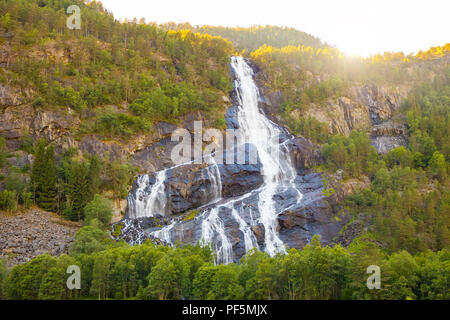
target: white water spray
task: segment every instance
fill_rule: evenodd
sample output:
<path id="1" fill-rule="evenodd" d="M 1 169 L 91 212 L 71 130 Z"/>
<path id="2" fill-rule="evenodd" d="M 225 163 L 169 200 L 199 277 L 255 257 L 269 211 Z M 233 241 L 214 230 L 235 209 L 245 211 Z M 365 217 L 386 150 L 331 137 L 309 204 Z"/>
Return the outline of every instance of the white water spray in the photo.
<path id="1" fill-rule="evenodd" d="M 259 247 L 254 233 L 251 227 L 259 223 L 264 226 L 264 250 L 271 255 L 286 251 L 284 244 L 278 234 L 278 214 L 274 198 L 276 194 L 293 188 L 297 195 L 297 204 L 301 200 L 302 195 L 295 185 L 296 172 L 291 163 L 289 151 L 285 144 L 280 145 L 279 137 L 282 133 L 281 129 L 267 118 L 258 108 L 259 92 L 253 78 L 253 71 L 242 57 L 231 57 L 231 67 L 236 75 L 235 88 L 239 104 L 237 117 L 244 143 L 252 144 L 256 148 L 261 164 L 261 171 L 264 178 L 264 183 L 258 190 L 254 190 L 236 199 L 222 201 L 222 184 L 218 165 L 211 155 L 206 173 L 211 184 L 211 208 L 207 210 L 198 218 L 202 219 L 201 226 L 201 243 L 206 244 L 212 243 L 217 256 L 216 263 L 229 263 L 233 261 L 233 243 L 227 236 L 224 220 L 218 215 L 222 210 L 228 214 L 236 221 L 243 236 L 244 244 L 246 252 L 255 247 Z M 138 178 L 138 188 L 134 197 L 129 195 L 129 214 L 130 218 L 149 217 L 166 212 L 167 198 L 165 185 L 167 169 L 157 173 L 155 182 L 148 197 L 145 191 L 150 178 L 146 175 Z M 175 222 L 150 234 L 172 245 L 174 229 L 179 222 Z M 258 198 L 257 208 L 252 208 L 247 210 L 250 217 L 245 218 L 245 212 L 242 200 L 256 194 Z M 221 204 L 213 206 L 216 202 Z"/>
<path id="2" fill-rule="evenodd" d="M 237 77 L 235 84 L 237 91 L 240 104 L 239 106 L 238 119 L 240 127 L 246 136 L 245 140 L 252 144 L 256 147 L 262 166 L 262 173 L 264 177 L 264 186 L 259 196 L 258 208 L 260 213 L 260 219 L 264 226 L 265 230 L 265 251 L 272 255 L 278 252 L 285 252 L 285 248 L 283 243 L 279 238 L 277 232 L 278 225 L 275 204 L 273 198 L 281 184 L 290 183 L 296 175 L 295 170 L 291 165 L 289 156 L 279 151 L 279 137 L 282 132 L 279 128 L 272 123 L 265 115 L 261 113 L 258 107 L 258 102 L 259 94 L 258 89 L 253 79 L 253 71 L 242 57 L 232 57 L 231 61 L 231 65 Z"/>
<path id="3" fill-rule="evenodd" d="M 149 196 L 145 191 L 149 184 L 150 175 L 143 175 L 137 178 L 138 187 L 134 196 L 130 194 L 128 197 L 129 211 L 128 216 L 132 218 L 151 217 L 157 215 L 165 215 L 167 211 L 167 198 L 165 190 L 166 172 L 167 170 L 158 171 L 155 177 L 155 182 L 152 188 Z"/>

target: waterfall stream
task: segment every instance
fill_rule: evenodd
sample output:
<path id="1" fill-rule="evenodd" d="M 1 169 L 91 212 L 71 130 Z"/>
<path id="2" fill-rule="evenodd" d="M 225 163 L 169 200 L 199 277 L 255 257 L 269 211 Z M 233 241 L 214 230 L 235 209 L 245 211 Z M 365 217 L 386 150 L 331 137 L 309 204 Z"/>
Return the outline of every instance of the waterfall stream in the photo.
<path id="1" fill-rule="evenodd" d="M 263 185 L 257 190 L 250 191 L 242 196 L 226 200 L 222 200 L 222 183 L 218 166 L 213 160 L 209 161 L 209 166 L 206 172 L 209 179 L 212 183 L 209 192 L 214 196 L 208 207 L 197 219 L 201 219 L 201 236 L 199 241 L 204 244 L 211 244 L 216 254 L 216 263 L 230 263 L 234 259 L 232 242 L 227 234 L 223 215 L 230 215 L 238 225 L 243 239 L 246 252 L 255 247 L 263 250 L 272 255 L 286 250 L 283 242 L 278 235 L 277 207 L 273 197 L 287 190 L 294 190 L 297 204 L 303 196 L 294 183 L 297 173 L 291 163 L 289 152 L 287 147 L 279 141 L 279 136 L 283 133 L 281 128 L 268 119 L 258 108 L 259 92 L 256 84 L 253 78 L 254 74 L 252 69 L 242 57 L 231 57 L 231 67 L 236 77 L 234 85 L 238 102 L 237 111 L 237 116 L 240 132 L 243 136 L 245 143 L 252 144 L 256 149 L 261 165 L 261 173 L 263 177 Z M 155 180 L 149 193 L 148 189 L 149 175 L 144 175 L 137 179 L 138 188 L 134 195 L 128 196 L 129 218 L 149 217 L 166 213 L 167 199 L 165 182 L 167 169 L 155 174 Z M 173 221 L 170 225 L 156 231 L 152 231 L 151 235 L 164 241 L 169 244 L 173 243 L 173 232 L 178 222 Z M 260 246 L 252 228 L 258 224 L 264 227 L 264 244 Z M 257 195 L 257 207 L 248 209 L 245 203 L 245 199 Z"/>

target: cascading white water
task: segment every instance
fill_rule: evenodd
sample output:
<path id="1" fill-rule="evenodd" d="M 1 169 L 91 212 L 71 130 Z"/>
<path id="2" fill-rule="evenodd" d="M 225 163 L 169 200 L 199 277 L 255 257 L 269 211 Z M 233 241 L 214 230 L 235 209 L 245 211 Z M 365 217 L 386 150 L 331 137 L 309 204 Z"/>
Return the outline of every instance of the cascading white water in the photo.
<path id="1" fill-rule="evenodd" d="M 234 219 L 238 222 L 239 226 L 239 228 L 243 234 L 244 235 L 244 239 L 245 251 L 247 252 L 253 248 L 258 246 L 256 238 L 251 229 L 251 228 L 245 221 L 241 216 L 239 212 L 234 208 L 231 208 L 231 212 Z"/>
<path id="2" fill-rule="evenodd" d="M 209 165 L 207 169 L 208 178 L 211 182 L 211 186 L 212 202 L 215 202 L 221 199 L 222 195 L 222 185 L 220 173 L 217 163 L 214 158 L 214 157 L 211 156 L 207 158 L 209 159 L 205 159 Z"/>
<path id="3" fill-rule="evenodd" d="M 228 214 L 236 221 L 243 237 L 246 252 L 255 247 L 259 248 L 257 240 L 252 227 L 258 224 L 264 225 L 264 250 L 271 255 L 281 252 L 285 252 L 285 247 L 277 232 L 278 224 L 277 218 L 278 214 L 274 197 L 278 193 L 291 189 L 295 190 L 298 204 L 301 199 L 302 195 L 295 185 L 296 172 L 291 163 L 289 151 L 285 144 L 280 144 L 279 137 L 282 132 L 280 128 L 269 120 L 258 108 L 259 91 L 253 79 L 253 70 L 242 57 L 231 57 L 231 67 L 236 75 L 235 88 L 239 104 L 237 116 L 240 130 L 244 143 L 251 144 L 256 148 L 261 165 L 261 171 L 264 178 L 264 183 L 259 189 L 250 192 L 236 199 L 222 200 L 222 185 L 219 167 L 212 156 L 205 158 L 209 165 L 205 172 L 207 180 L 211 182 L 210 193 L 210 208 L 204 211 L 200 217 L 201 221 L 201 243 L 206 244 L 212 243 L 217 256 L 216 263 L 229 263 L 233 261 L 233 244 L 227 236 L 224 220 L 218 215 Z M 165 183 L 167 179 L 166 172 L 174 168 L 170 168 L 156 173 L 156 180 L 151 189 L 150 194 L 146 191 L 149 181 L 149 176 L 145 175 L 138 178 L 137 182 L 138 186 L 134 196 L 130 195 L 128 199 L 130 218 L 149 217 L 166 212 L 167 198 Z M 173 221 L 171 224 L 149 234 L 164 241 L 172 245 L 177 224 L 183 229 L 182 222 Z M 257 207 L 245 209 L 243 200 L 254 195 L 258 196 Z"/>
<path id="4" fill-rule="evenodd" d="M 152 235 L 157 238 L 162 240 L 163 241 L 167 244 L 172 245 L 173 243 L 171 238 L 171 234 L 170 232 L 173 228 L 175 226 L 176 222 L 174 221 L 169 225 L 165 227 L 160 230 L 153 232 Z"/>
<path id="5" fill-rule="evenodd" d="M 211 209 L 208 216 L 203 220 L 202 225 L 202 238 L 201 242 L 204 244 L 216 243 L 213 248 L 216 253 L 217 257 L 216 262 L 227 264 L 233 262 L 233 251 L 232 246 L 229 240 L 226 235 L 225 230 L 222 219 L 219 216 L 219 206 Z M 218 240 L 213 238 L 218 235 Z"/>
<path id="6" fill-rule="evenodd" d="M 258 207 L 260 214 L 260 219 L 265 228 L 265 250 L 271 255 L 285 251 L 284 245 L 277 235 L 277 215 L 273 198 L 280 186 L 284 183 L 290 182 L 296 175 L 295 170 L 291 164 L 289 156 L 279 151 L 279 137 L 282 132 L 279 128 L 272 123 L 266 116 L 261 113 L 258 107 L 258 102 L 259 92 L 253 78 L 253 70 L 245 61 L 242 57 L 232 57 L 231 64 L 237 78 L 235 85 L 238 93 L 239 105 L 238 119 L 241 131 L 245 135 L 245 139 L 248 143 L 252 143 L 256 147 L 262 166 L 262 173 L 264 177 L 264 185 L 259 195 L 259 200 Z"/>
<path id="7" fill-rule="evenodd" d="M 138 188 L 134 196 L 130 194 L 128 197 L 129 210 L 128 214 L 130 218 L 152 217 L 157 214 L 160 215 L 164 215 L 167 211 L 166 205 L 167 203 L 167 198 L 165 190 L 166 172 L 168 170 L 164 170 L 157 172 L 154 185 L 153 184 L 150 195 L 147 196 L 145 190 L 148 186 L 150 177 L 146 175 L 139 176 L 137 180 Z"/>

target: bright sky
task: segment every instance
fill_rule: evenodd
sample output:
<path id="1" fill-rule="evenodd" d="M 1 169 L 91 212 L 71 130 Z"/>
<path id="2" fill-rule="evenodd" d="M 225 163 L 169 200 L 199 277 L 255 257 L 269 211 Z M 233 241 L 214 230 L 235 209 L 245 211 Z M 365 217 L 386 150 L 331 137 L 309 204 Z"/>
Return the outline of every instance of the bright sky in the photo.
<path id="1" fill-rule="evenodd" d="M 211 25 L 234 26 L 268 25 L 289 26 L 313 35 L 349 54 L 367 55 L 387 51 L 402 51 L 407 54 L 450 42 L 450 0 L 444 0 L 303 0 L 102 0 L 103 6 L 113 13 L 116 18 L 145 18 L 147 22 L 188 22 L 194 25 Z"/>

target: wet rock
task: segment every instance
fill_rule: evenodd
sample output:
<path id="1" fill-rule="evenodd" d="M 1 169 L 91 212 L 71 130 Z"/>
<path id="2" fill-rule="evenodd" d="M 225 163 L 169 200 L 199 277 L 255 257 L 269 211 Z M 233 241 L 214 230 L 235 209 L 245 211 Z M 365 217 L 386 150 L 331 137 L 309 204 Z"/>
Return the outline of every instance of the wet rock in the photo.
<path id="1" fill-rule="evenodd" d="M 147 218 L 125 219 L 122 221 L 113 224 L 112 227 L 111 232 L 113 239 L 118 240 L 124 240 L 128 243 L 133 245 L 137 244 L 141 244 L 147 240 L 149 240 L 157 244 L 165 244 L 164 242 L 151 236 L 147 231 L 148 230 L 157 229 L 169 224 L 170 220 L 165 217 L 156 216 L 156 217 Z M 121 231 L 116 234 L 118 228 Z"/>
<path id="2" fill-rule="evenodd" d="M 137 166 L 145 172 L 153 172 L 162 170 L 173 165 L 171 157 L 171 152 L 174 146 L 178 145 L 178 142 L 172 142 L 170 138 L 163 138 L 163 139 L 153 144 L 135 152 L 130 159 L 132 164 Z"/>
<path id="3" fill-rule="evenodd" d="M 224 117 L 226 122 L 226 125 L 228 129 L 237 129 L 239 128 L 239 124 L 237 116 L 237 113 L 238 111 L 236 106 L 232 106 L 227 109 Z"/>
<path id="4" fill-rule="evenodd" d="M 227 198 L 242 195 L 261 186 L 263 182 L 263 177 L 261 174 L 261 168 L 260 164 L 256 165 L 246 164 L 241 165 L 237 164 L 231 165 L 219 165 L 219 168 L 222 181 L 222 196 Z"/>
<path id="5" fill-rule="evenodd" d="M 231 198 L 242 195 L 261 186 L 263 182 L 263 177 L 261 174 L 261 164 L 255 150 L 254 159 L 250 156 L 252 149 L 252 145 L 243 145 L 243 148 L 236 147 L 233 151 L 225 151 L 222 155 L 222 163 L 214 164 L 203 163 L 199 164 L 189 163 L 171 168 L 165 171 L 165 178 L 163 191 L 166 195 L 167 203 L 164 213 L 152 213 L 165 215 L 169 214 L 177 214 L 201 207 L 211 202 L 217 197 Z M 126 212 L 126 217 L 132 217 L 134 210 L 130 210 L 130 206 L 135 206 L 140 202 L 144 201 L 149 198 L 156 180 L 155 172 L 148 175 L 149 178 L 146 186 L 140 185 L 143 183 L 139 177 L 134 182 L 128 198 L 128 206 Z M 233 152 L 235 163 L 227 164 L 227 152 Z M 244 151 L 242 164 L 238 164 L 237 151 Z M 206 161 L 213 163 L 211 159 L 207 159 Z"/>
<path id="6" fill-rule="evenodd" d="M 263 224 L 259 223 L 251 227 L 253 233 L 254 233 L 257 240 L 257 242 L 259 246 L 263 246 L 265 239 L 265 229 Z"/>
<path id="7" fill-rule="evenodd" d="M 263 182 L 263 178 L 260 172 L 260 164 L 236 164 L 211 166 L 207 164 L 187 164 L 167 170 L 164 190 L 168 199 L 167 206 L 167 210 L 164 214 L 179 214 L 205 205 L 214 200 L 217 195 L 213 191 L 217 192 L 217 180 L 221 179 L 222 196 L 226 198 L 239 196 L 260 186 Z M 140 201 L 149 196 L 156 181 L 155 175 L 150 173 L 148 183 L 143 192 L 138 194 L 140 184 L 137 179 L 134 183 L 129 196 Z M 127 208 L 127 217 L 129 217 L 129 208 Z M 129 201 L 128 206 L 135 204 Z"/>
<path id="8" fill-rule="evenodd" d="M 292 161 L 299 174 L 305 174 L 315 166 L 320 165 L 323 161 L 321 154 L 321 147 L 312 143 L 311 141 L 302 137 L 297 137 L 292 142 L 291 153 Z"/>

